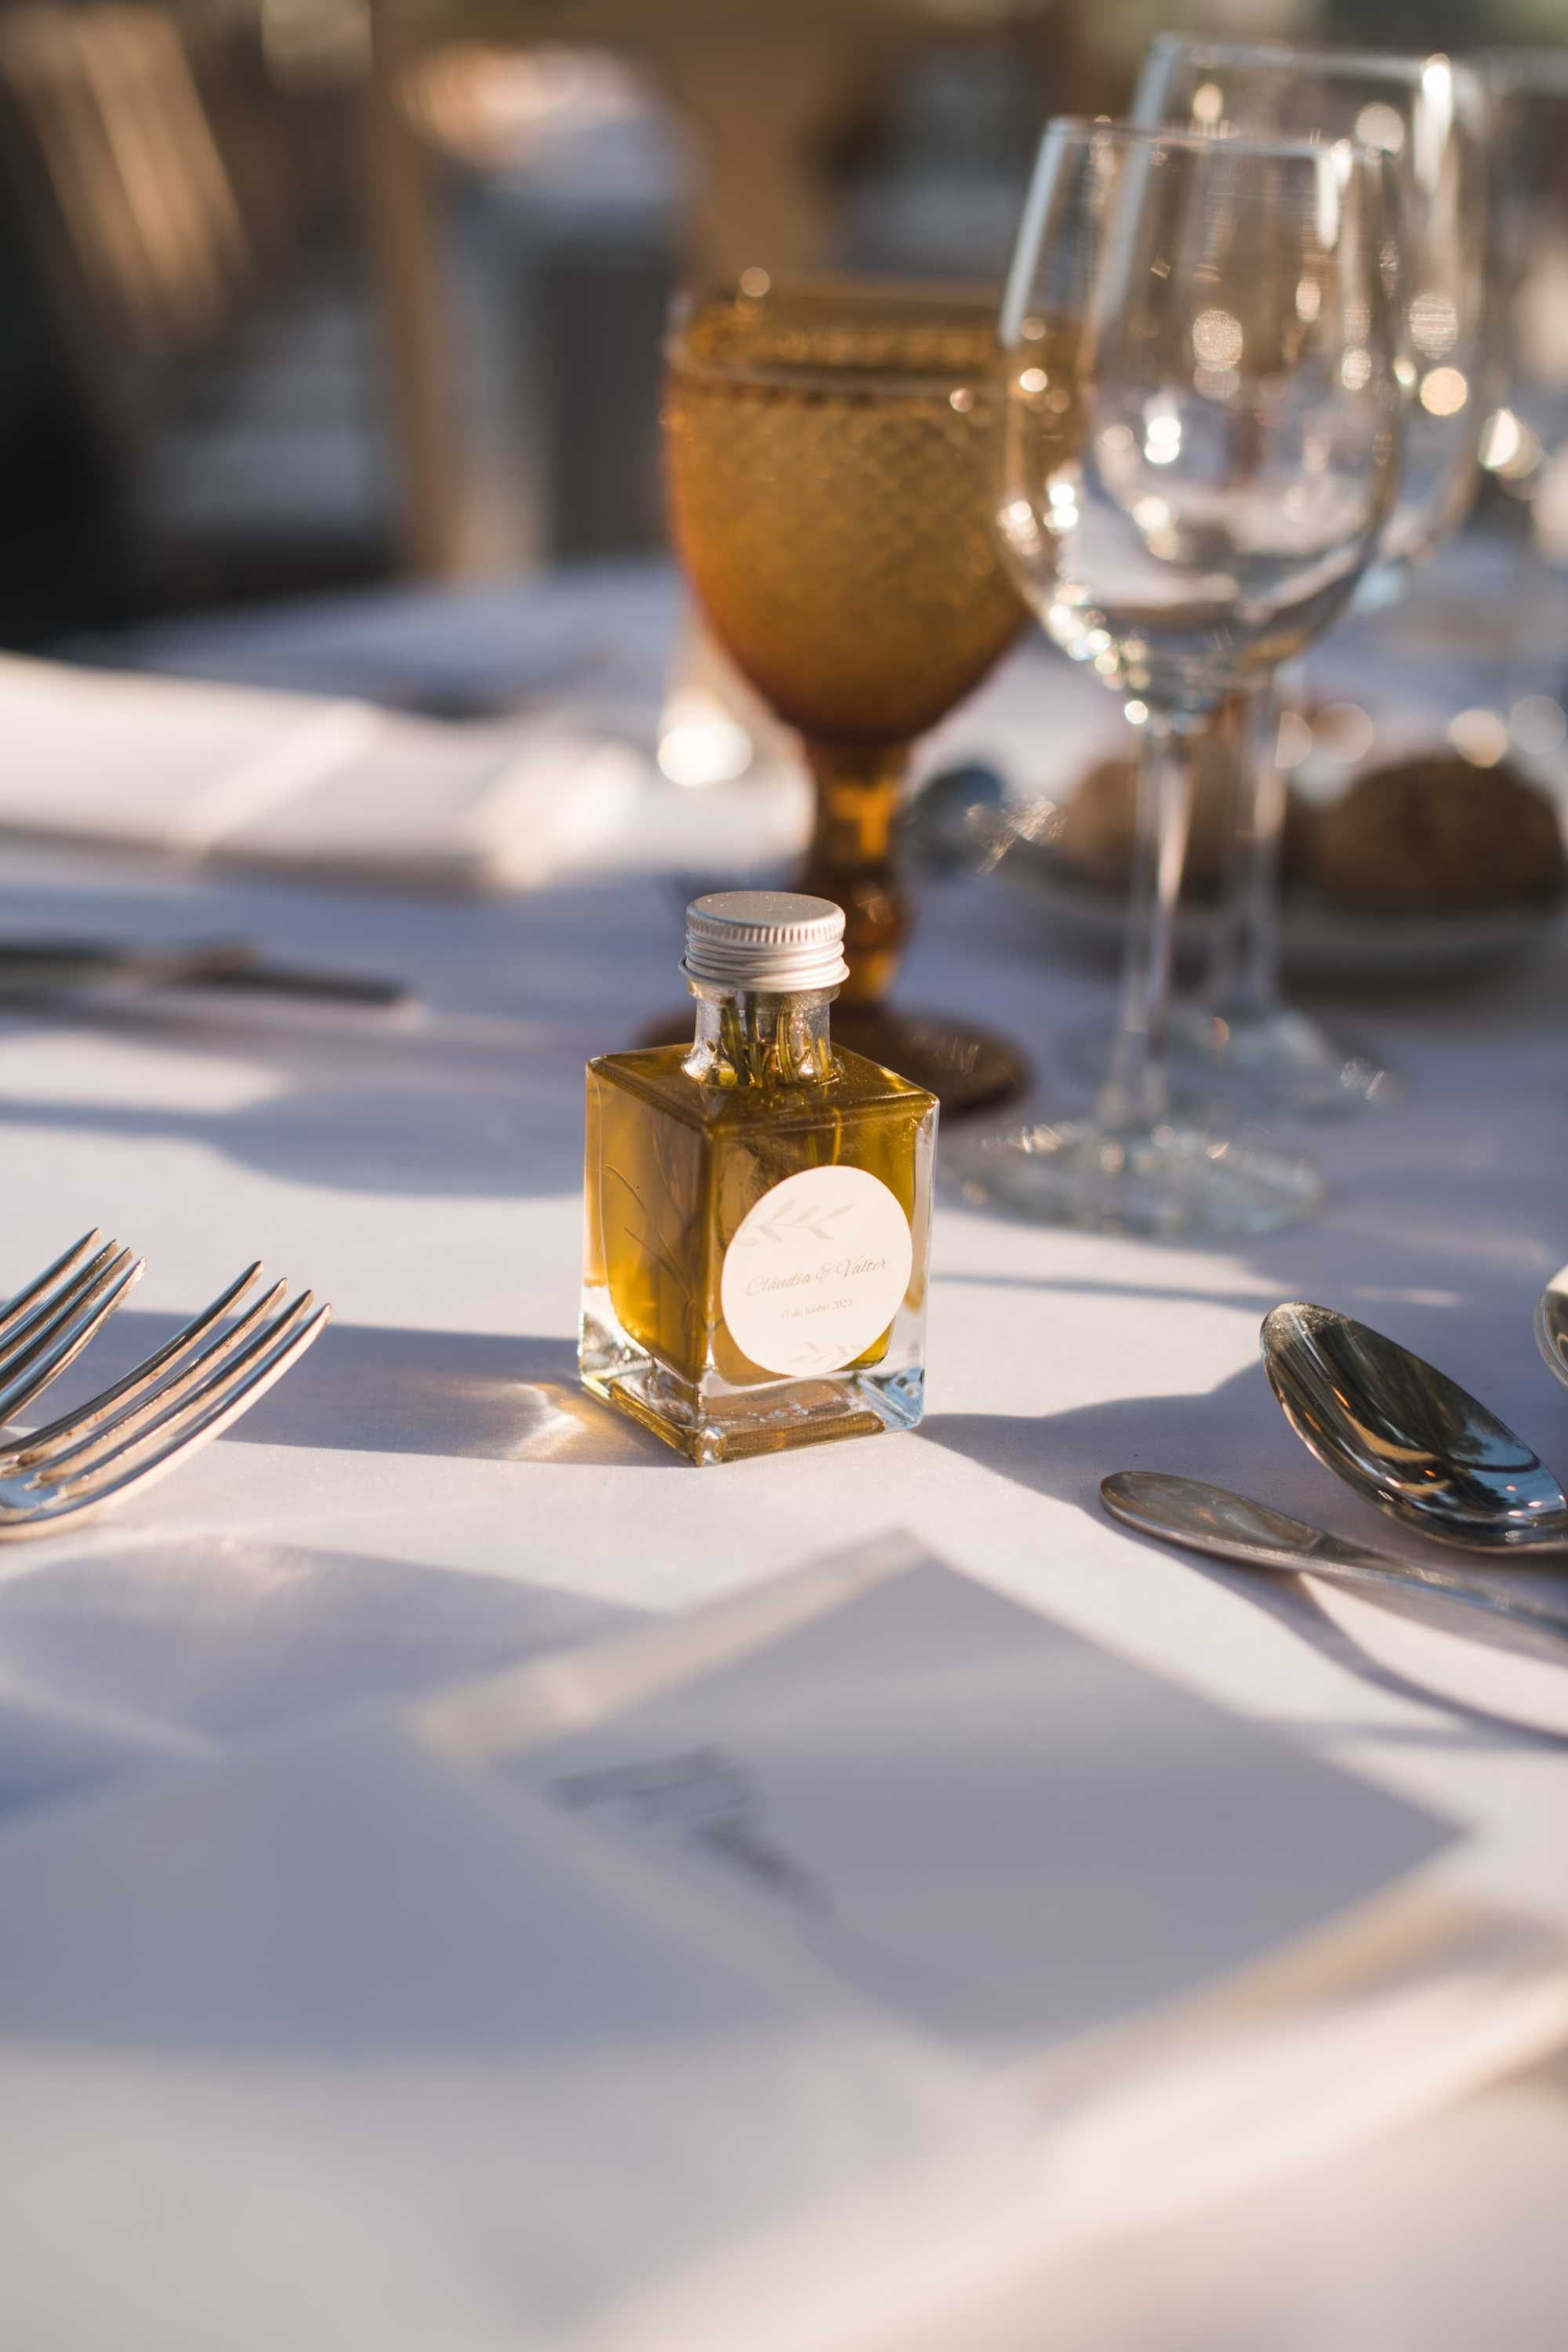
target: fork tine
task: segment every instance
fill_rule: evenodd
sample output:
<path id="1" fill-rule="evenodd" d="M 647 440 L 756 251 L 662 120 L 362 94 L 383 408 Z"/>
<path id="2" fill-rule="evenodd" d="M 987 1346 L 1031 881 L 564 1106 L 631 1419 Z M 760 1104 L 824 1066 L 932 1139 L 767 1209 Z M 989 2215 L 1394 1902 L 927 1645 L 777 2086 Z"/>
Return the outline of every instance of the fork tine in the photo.
<path id="1" fill-rule="evenodd" d="M 36 1310 L 13 1340 L 11 1353 L 0 1356 L 0 1369 L 9 1375 L 0 1384 L 0 1423 L 15 1415 L 68 1365 L 140 1278 L 145 1262 L 111 1244 L 68 1283 L 60 1297 Z"/>
<path id="2" fill-rule="evenodd" d="M 300 1308 L 312 1303 L 308 1292 L 286 1318 L 294 1326 L 285 1336 L 270 1340 L 237 1382 L 228 1376 L 218 1384 L 226 1393 L 207 1403 L 193 1422 L 185 1417 L 205 1399 L 192 1400 L 180 1412 L 185 1425 L 144 1460 L 115 1475 L 122 1455 L 101 1466 L 92 1483 L 79 1482 L 88 1491 L 79 1494 L 66 1490 L 36 1509 L 0 1516 L 0 1540 L 22 1539 L 49 1531 L 63 1520 L 85 1517 L 153 1483 L 223 1432 L 253 1405 L 317 1339 L 331 1317 L 331 1304 L 323 1303 L 302 1324 L 294 1320 Z M 139 1442 L 124 1451 L 139 1451 Z"/>
<path id="3" fill-rule="evenodd" d="M 287 1290 L 287 1282 L 279 1280 L 205 1344 L 188 1353 L 177 1368 L 173 1364 L 116 1412 L 90 1411 L 89 1422 L 66 1420 L 57 1425 L 51 1444 L 22 1447 L 15 1457 L 18 1468 L 31 1469 L 38 1478 L 50 1481 L 76 1476 L 98 1461 L 122 1452 L 144 1428 L 163 1426 L 170 1410 L 195 1387 L 205 1393 L 238 1355 L 240 1345 Z"/>
<path id="4" fill-rule="evenodd" d="M 100 1228 L 94 1227 L 48 1266 L 25 1289 L 7 1301 L 0 1311 L 0 1345 L 5 1341 L 14 1325 L 58 1278 L 68 1273 L 102 1238 Z"/>
<path id="5" fill-rule="evenodd" d="M 261 1273 L 261 1262 L 253 1262 L 208 1307 L 107 1390 L 71 1413 L 0 1448 L 0 1469 L 33 1465 L 110 1425 L 117 1426 L 145 1404 L 185 1384 L 198 1370 L 204 1357 L 189 1358 L 226 1313 L 254 1285 Z M 220 1346 L 247 1328 L 286 1288 L 280 1281 L 226 1330 Z"/>
<path id="6" fill-rule="evenodd" d="M 63 1308 L 68 1309 L 86 1293 L 110 1262 L 121 1255 L 121 1246 L 112 1241 L 103 1244 L 86 1263 L 68 1274 L 53 1291 L 38 1297 L 37 1285 L 33 1286 L 28 1310 L 14 1318 L 0 1343 L 0 1371 L 16 1369 L 26 1358 L 43 1327 Z"/>
<path id="7" fill-rule="evenodd" d="M 169 1431 L 181 1429 L 223 1395 L 268 1349 L 285 1338 L 312 1307 L 313 1296 L 309 1290 L 249 1338 L 237 1351 L 217 1341 L 208 1352 L 210 1361 L 204 1376 L 180 1381 L 177 1394 L 170 1392 L 153 1401 L 155 1410 L 125 1417 L 129 1425 L 117 1424 L 55 1454 L 49 1460 L 32 1468 L 33 1482 L 40 1487 L 56 1486 L 76 1493 Z"/>

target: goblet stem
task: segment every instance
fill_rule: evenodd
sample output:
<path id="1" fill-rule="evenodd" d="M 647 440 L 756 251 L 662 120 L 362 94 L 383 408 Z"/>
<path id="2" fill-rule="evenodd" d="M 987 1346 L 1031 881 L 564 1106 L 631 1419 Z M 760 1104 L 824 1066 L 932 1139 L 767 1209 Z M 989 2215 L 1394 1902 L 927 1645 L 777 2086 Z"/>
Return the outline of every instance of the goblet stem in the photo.
<path id="1" fill-rule="evenodd" d="M 1272 676 L 1258 687 L 1234 697 L 1215 722 L 1227 730 L 1234 766 L 1234 820 L 1213 960 L 1202 998 L 1207 1009 L 1227 1022 L 1258 1022 L 1275 1016 L 1281 1005 L 1279 920 L 1280 862 L 1287 805 L 1286 777 L 1278 761 L 1279 699 Z"/>
<path id="2" fill-rule="evenodd" d="M 816 783 L 816 803 L 813 837 L 797 888 L 837 902 L 846 914 L 845 955 L 851 973 L 841 992 L 841 1001 L 849 1004 L 879 1005 L 886 995 L 910 925 L 910 907 L 899 876 L 894 851 L 895 830 L 909 759 L 908 745 L 858 746 L 805 740 L 805 751 Z"/>
<path id="3" fill-rule="evenodd" d="M 1165 1055 L 1175 915 L 1190 826 L 1194 781 L 1187 727 L 1173 713 L 1155 709 L 1145 722 L 1141 740 L 1128 938 L 1117 1038 L 1097 1107 L 1097 1125 L 1113 1134 L 1148 1131 L 1164 1119 L 1167 1105 Z"/>

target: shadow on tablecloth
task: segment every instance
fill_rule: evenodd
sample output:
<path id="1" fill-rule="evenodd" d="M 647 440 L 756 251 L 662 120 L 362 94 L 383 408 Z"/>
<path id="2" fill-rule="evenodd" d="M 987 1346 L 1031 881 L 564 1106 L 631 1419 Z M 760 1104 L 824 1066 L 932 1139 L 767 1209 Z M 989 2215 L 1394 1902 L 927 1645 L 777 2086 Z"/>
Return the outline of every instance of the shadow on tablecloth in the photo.
<path id="1" fill-rule="evenodd" d="M 237 1535 L 110 1535 L 107 1531 L 85 1552 L 0 1585 L 0 1825 L 31 1809 L 220 1756 L 231 1747 L 375 1702 L 417 1697 L 447 1683 L 596 1637 L 635 1620 L 637 1612 L 533 1581 Z"/>
<path id="2" fill-rule="evenodd" d="M 647 1433 L 584 1394 L 577 1383 L 575 1342 L 562 1336 L 483 1334 L 363 1326 L 334 1320 L 324 1340 L 247 1414 L 235 1433 L 247 1444 L 459 1458 L 557 1463 L 577 1467 L 631 1465 L 685 1467 L 679 1456 Z M 182 1328 L 179 1317 L 123 1308 L 94 1340 L 89 1379 L 76 1367 L 51 1395 L 51 1409 L 65 1413 L 76 1399 L 108 1385 Z"/>
<path id="3" fill-rule="evenodd" d="M 1173 1470 L 1265 1499 L 1277 1508 L 1398 1557 L 1453 1570 L 1454 1553 L 1406 1532 L 1338 1486 L 1295 1439 L 1275 1405 L 1260 1368 L 1248 1368 L 1208 1392 L 1118 1398 L 1056 1415 L 933 1414 L 923 1423 L 922 1437 L 1040 1494 L 1071 1502 L 1100 1520 L 1099 1478 L 1118 1469 Z M 1486 1748 L 1564 1745 L 1564 1734 L 1439 1689 L 1377 1656 L 1324 1603 L 1329 1589 L 1306 1579 L 1250 1570 L 1175 1549 L 1122 1529 L 1123 1540 L 1165 1555 L 1270 1616 L 1356 1678 L 1381 1692 L 1444 1711 L 1447 1722 L 1420 1727 L 1405 1736 L 1422 1746 Z M 1425 1594 L 1366 1597 L 1370 1605 L 1395 1619 L 1446 1627 L 1500 1650 L 1529 1650 L 1506 1630 L 1447 1614 Z M 1516 1591 L 1522 1574 L 1535 1601 L 1568 1612 L 1568 1570 L 1538 1562 L 1522 1570 L 1469 1559 L 1464 1570 L 1475 1582 Z"/>

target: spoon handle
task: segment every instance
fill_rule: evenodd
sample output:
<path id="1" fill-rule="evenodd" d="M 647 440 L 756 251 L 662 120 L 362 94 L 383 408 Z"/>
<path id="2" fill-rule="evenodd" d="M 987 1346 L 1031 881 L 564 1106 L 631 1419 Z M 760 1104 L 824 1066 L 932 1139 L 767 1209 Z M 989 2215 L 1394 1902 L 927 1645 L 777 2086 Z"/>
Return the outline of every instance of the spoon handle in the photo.
<path id="1" fill-rule="evenodd" d="M 1321 1576 L 1351 1585 L 1384 1591 L 1433 1592 L 1445 1602 L 1475 1611 L 1560 1644 L 1568 1645 L 1568 1615 L 1481 1589 L 1444 1570 L 1418 1566 L 1342 1544 L 1325 1532 L 1283 1517 L 1247 1498 L 1202 1482 L 1167 1474 L 1120 1473 L 1101 1481 L 1101 1499 L 1110 1515 L 1137 1530 L 1187 1549 L 1248 1566 L 1279 1572 Z M 1291 1533 L 1289 1540 L 1271 1541 L 1240 1533 L 1231 1520 L 1251 1518 Z"/>

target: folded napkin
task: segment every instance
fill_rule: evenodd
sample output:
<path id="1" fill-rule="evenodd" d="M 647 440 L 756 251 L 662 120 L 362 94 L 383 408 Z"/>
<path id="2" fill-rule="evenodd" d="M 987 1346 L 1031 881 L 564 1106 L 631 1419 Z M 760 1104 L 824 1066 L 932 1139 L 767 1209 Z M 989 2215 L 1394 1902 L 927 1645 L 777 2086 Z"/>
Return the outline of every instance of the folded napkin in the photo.
<path id="1" fill-rule="evenodd" d="M 192 860 L 214 858 L 343 881 L 445 891 L 525 888 L 594 851 L 625 821 L 650 769 L 640 751 L 566 710 L 524 720 L 461 725 L 411 717 L 360 700 L 104 671 L 0 656 L 0 833 L 132 848 Z"/>

